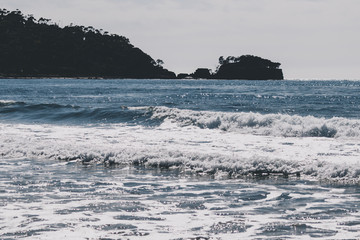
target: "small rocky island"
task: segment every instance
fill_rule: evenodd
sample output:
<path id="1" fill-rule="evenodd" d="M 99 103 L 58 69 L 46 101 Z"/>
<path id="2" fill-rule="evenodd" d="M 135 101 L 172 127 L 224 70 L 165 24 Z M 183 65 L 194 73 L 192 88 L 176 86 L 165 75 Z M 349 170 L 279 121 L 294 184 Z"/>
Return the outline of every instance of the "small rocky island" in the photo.
<path id="1" fill-rule="evenodd" d="M 191 74 L 182 73 L 178 75 L 162 67 L 163 61 L 159 59 L 155 60 L 138 48 L 134 47 L 126 37 L 88 27 L 73 25 L 61 27 L 47 19 L 42 18 L 36 19 L 31 15 L 23 15 L 20 10 L 10 11 L 0 8 L 0 77 L 6 78 L 41 77 L 52 78 L 59 77 L 82 78 L 119 78 L 160 79 L 188 78 L 199 79 L 243 79 L 254 80 L 283 79 L 283 74 L 279 64 L 266 59 L 250 55 L 245 55 L 238 57 L 219 57 L 219 65 L 214 72 L 206 68 L 200 68 Z"/>
<path id="2" fill-rule="evenodd" d="M 221 56 L 219 59 L 219 65 L 214 73 L 210 69 L 204 68 L 198 68 L 194 73 L 190 74 L 185 74 L 183 73 L 176 76 L 179 78 L 184 78 L 207 79 L 225 79 L 232 80 L 230 79 L 257 80 L 280 80 L 284 79 L 282 70 L 279 68 L 281 64 L 265 59 L 256 56 L 248 55 L 242 55 L 244 56 L 236 57 L 230 56 L 225 59 Z"/>

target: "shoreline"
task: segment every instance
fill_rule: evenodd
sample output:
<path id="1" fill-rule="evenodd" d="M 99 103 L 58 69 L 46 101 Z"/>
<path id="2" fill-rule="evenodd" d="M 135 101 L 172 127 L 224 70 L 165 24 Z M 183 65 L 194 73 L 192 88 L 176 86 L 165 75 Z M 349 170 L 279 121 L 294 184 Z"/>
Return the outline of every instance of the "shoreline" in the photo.
<path id="1" fill-rule="evenodd" d="M 11 76 L 12 77 L 6 76 L 0 76 L 0 79 L 60 79 L 70 79 L 87 80 L 85 79 L 92 80 L 109 80 L 114 79 L 123 80 L 127 79 L 128 80 L 193 80 L 197 81 L 206 80 L 220 80 L 218 81 L 224 80 L 245 81 L 277 81 L 292 80 L 290 79 L 228 79 L 208 78 L 202 78 L 198 79 L 194 78 L 150 78 L 122 77 L 72 77 L 52 76 L 43 76 L 39 77 L 31 76 L 21 77 L 15 76 L 17 77 Z M 301 80 L 299 79 L 292 79 L 295 80 Z"/>
<path id="2" fill-rule="evenodd" d="M 54 80 L 58 79 L 59 80 L 64 79 L 87 80 L 85 79 L 92 80 L 185 80 L 189 81 L 196 80 L 194 81 L 209 80 L 216 80 L 223 81 L 221 80 L 242 81 L 360 81 L 360 79 L 314 79 L 297 79 L 299 78 L 293 79 L 280 79 L 282 80 L 277 79 L 259 80 L 261 79 L 256 80 L 242 79 L 219 79 L 215 78 L 207 79 L 203 78 L 201 79 L 197 79 L 191 78 L 193 79 L 185 78 L 136 78 L 108 77 L 10 77 L 0 76 L 0 80 L 15 79 L 54 79 Z"/>

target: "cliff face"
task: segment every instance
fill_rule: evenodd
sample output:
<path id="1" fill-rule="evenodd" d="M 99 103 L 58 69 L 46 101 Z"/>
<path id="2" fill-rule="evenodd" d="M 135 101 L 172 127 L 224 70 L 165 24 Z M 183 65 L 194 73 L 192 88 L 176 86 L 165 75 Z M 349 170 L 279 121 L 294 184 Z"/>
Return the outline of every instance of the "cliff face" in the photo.
<path id="1" fill-rule="evenodd" d="M 38 20 L 31 16 L 25 16 L 19 11 L 10 12 L 4 9 L 0 10 L 0 76 L 9 77 L 84 77 L 143 78 L 175 78 L 175 74 L 165 69 L 159 64 L 160 60 L 157 62 L 148 55 L 139 49 L 133 46 L 126 37 L 107 33 L 90 27 L 78 26 L 69 26 L 62 28 L 50 22 L 50 20 L 41 18 Z"/>

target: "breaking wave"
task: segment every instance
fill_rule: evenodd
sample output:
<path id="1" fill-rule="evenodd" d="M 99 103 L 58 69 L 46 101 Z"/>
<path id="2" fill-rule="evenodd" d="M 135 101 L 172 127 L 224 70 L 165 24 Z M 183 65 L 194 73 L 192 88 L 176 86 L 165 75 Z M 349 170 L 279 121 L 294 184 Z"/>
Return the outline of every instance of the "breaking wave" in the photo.
<path id="1" fill-rule="evenodd" d="M 199 111 L 184 109 L 172 108 L 160 106 L 156 107 L 129 107 L 118 105 L 94 108 L 90 107 L 82 107 L 74 105 L 44 104 L 31 104 L 7 100 L 0 100 L 0 113 L 1 119 L 32 123 L 82 124 L 114 123 L 143 125 L 150 126 L 158 126 L 165 121 L 171 121 L 179 126 L 184 127 L 191 125 L 204 129 L 217 129 L 229 132 L 237 132 L 256 135 L 290 137 L 314 137 L 337 138 L 360 138 L 360 120 L 336 117 L 330 118 L 319 118 L 312 116 L 305 116 L 282 114 L 265 114 L 250 112 L 231 112 Z"/>
<path id="2" fill-rule="evenodd" d="M 308 161 L 304 162 L 296 160 L 287 160 L 254 155 L 251 157 L 238 157 L 219 154 L 207 154 L 194 152 L 170 151 L 164 149 L 155 151 L 148 149 L 120 149 L 109 151 L 97 149 L 87 150 L 89 149 L 70 149 L 52 152 L 44 150 L 39 151 L 33 149 L 27 152 L 17 152 L 17 158 L 39 158 L 66 161 L 76 161 L 85 165 L 102 164 L 109 165 L 129 165 L 140 166 L 163 169 L 180 169 L 185 172 L 200 174 L 220 175 L 234 178 L 246 176 L 271 176 L 278 175 L 286 177 L 290 176 L 297 177 L 308 177 L 320 180 L 334 181 L 346 183 L 360 183 L 360 169 L 356 166 L 344 164 L 332 163 L 324 161 Z M 10 157 L 10 152 L 1 154 L 3 158 Z"/>
<path id="3" fill-rule="evenodd" d="M 305 116 L 278 114 L 264 114 L 248 112 L 241 112 L 237 113 L 229 112 L 219 112 L 201 111 L 183 110 L 174 108 L 160 107 L 156 107 L 152 109 L 153 113 L 152 118 L 170 119 L 182 126 L 193 125 L 201 128 L 216 129 L 220 129 L 224 131 L 239 131 L 243 133 L 248 133 L 258 135 L 292 137 L 317 137 L 336 138 L 343 137 L 356 138 L 360 137 L 360 120 L 355 120 L 335 117 L 330 119 L 322 118 L 318 118 L 311 116 Z"/>
<path id="4" fill-rule="evenodd" d="M 147 127 L 112 124 L 94 127 L 38 125 L 0 124 L 0 159 L 36 159 L 68 161 L 74 161 L 87 165 L 99 164 L 112 165 L 139 165 L 147 167 L 165 169 L 180 169 L 181 171 L 215 175 L 222 174 L 231 177 L 261 175 L 305 176 L 319 180 L 328 179 L 332 181 L 355 182 L 360 182 L 359 153 L 357 139 L 342 140 L 322 138 L 292 138 L 259 136 L 202 129 L 192 126 L 185 128 L 177 127 L 172 124 L 158 127 Z"/>
<path id="5" fill-rule="evenodd" d="M 22 102 L 19 102 L 11 100 L 0 100 L 0 107 L 8 106 L 13 105 L 23 105 L 26 103 Z"/>

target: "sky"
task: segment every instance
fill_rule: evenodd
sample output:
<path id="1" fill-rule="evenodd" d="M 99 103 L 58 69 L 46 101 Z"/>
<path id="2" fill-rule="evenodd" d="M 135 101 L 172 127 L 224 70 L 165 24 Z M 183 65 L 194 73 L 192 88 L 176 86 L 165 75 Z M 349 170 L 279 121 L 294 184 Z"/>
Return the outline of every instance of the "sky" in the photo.
<path id="1" fill-rule="evenodd" d="M 129 38 L 131 43 L 145 52 L 155 59 L 161 59 L 165 62 L 164 67 L 176 73 L 193 73 L 199 66 L 215 70 L 220 56 L 240 56 L 246 54 L 256 55 L 276 62 L 280 62 L 286 79 L 360 79 L 360 0 L 30 0 L 0 0 L 0 8 L 11 10 L 19 9 L 25 14 L 32 14 L 35 18 L 46 17 L 63 27 L 72 23 L 76 25 L 90 26 Z"/>

